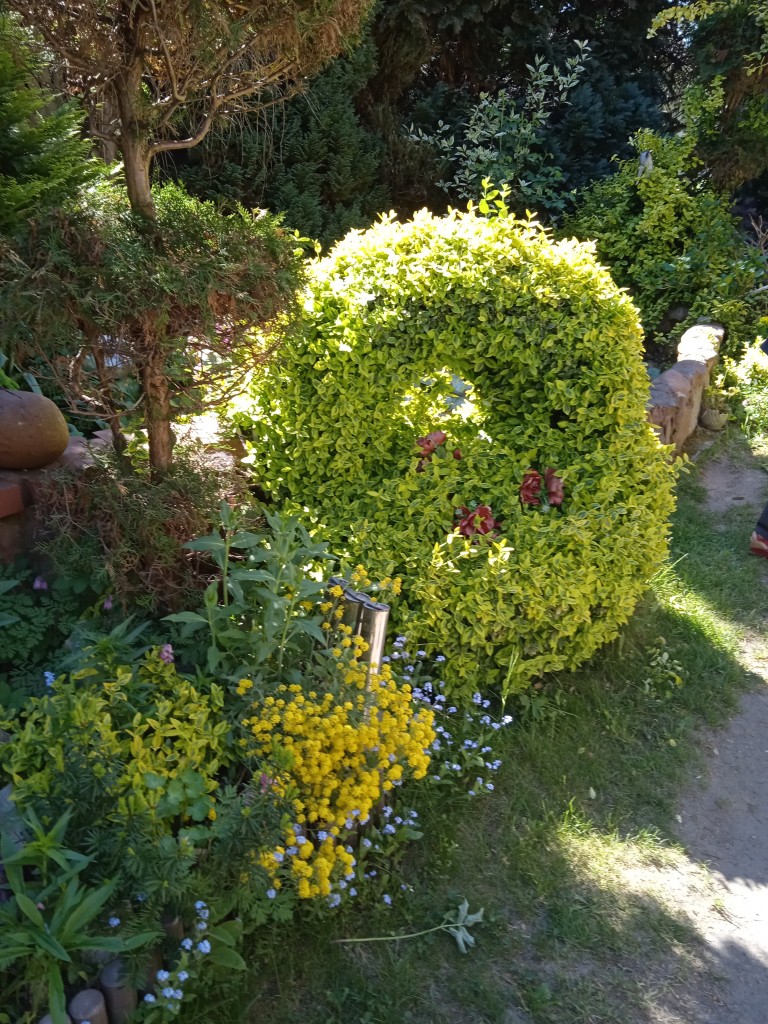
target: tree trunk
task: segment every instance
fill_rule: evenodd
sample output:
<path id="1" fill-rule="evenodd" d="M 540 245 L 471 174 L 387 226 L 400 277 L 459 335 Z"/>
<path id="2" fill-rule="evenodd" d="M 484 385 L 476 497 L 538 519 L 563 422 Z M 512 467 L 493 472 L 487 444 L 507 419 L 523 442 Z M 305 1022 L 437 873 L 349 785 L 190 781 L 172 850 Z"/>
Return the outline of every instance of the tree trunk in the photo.
<path id="1" fill-rule="evenodd" d="M 165 355 L 156 341 L 152 343 L 147 339 L 146 359 L 140 364 L 140 378 L 145 404 L 145 420 L 148 434 L 151 474 L 153 479 L 157 479 L 171 468 L 172 462 L 173 441 L 171 411 L 171 396 L 168 380 Z"/>
<path id="2" fill-rule="evenodd" d="M 142 63 L 137 60 L 121 74 L 114 84 L 120 123 L 120 146 L 124 163 L 124 171 L 130 205 L 133 211 L 152 221 L 156 220 L 156 211 L 150 188 L 150 173 L 151 161 L 147 125 L 142 123 L 141 114 Z"/>

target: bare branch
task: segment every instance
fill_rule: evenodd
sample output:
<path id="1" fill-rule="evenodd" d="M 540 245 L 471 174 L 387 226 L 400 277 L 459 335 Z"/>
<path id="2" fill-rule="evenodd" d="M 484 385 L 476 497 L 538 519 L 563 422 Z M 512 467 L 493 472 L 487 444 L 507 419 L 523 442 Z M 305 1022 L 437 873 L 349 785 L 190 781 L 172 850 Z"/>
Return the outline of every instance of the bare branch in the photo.
<path id="1" fill-rule="evenodd" d="M 149 0 L 150 9 L 152 14 L 153 22 L 162 52 L 167 73 L 171 88 L 171 93 L 175 101 L 179 104 L 186 103 L 186 94 L 179 91 L 177 77 L 165 36 L 159 23 L 155 0 Z"/>

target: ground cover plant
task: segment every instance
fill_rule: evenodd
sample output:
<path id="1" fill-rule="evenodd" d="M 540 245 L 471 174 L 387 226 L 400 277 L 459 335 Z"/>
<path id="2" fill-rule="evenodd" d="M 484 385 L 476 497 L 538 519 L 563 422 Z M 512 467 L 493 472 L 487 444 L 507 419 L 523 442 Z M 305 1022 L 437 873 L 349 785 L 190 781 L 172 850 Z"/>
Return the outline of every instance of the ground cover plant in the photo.
<path id="1" fill-rule="evenodd" d="M 380 576 L 399 574 L 404 593 L 394 615 L 428 652 L 449 659 L 448 686 L 467 701 L 475 691 L 495 687 L 506 693 L 522 689 L 544 671 L 576 666 L 617 633 L 664 556 L 674 471 L 645 419 L 646 378 L 640 359 L 641 331 L 633 305 L 596 263 L 590 247 L 554 241 L 537 223 L 514 219 L 497 191 L 491 190 L 478 208 L 437 219 L 424 211 L 405 224 L 387 218 L 365 233 L 352 233 L 312 269 L 299 316 L 282 341 L 279 358 L 255 384 L 253 404 L 235 419 L 247 438 L 256 481 L 275 500 L 288 503 L 336 547 Z"/>

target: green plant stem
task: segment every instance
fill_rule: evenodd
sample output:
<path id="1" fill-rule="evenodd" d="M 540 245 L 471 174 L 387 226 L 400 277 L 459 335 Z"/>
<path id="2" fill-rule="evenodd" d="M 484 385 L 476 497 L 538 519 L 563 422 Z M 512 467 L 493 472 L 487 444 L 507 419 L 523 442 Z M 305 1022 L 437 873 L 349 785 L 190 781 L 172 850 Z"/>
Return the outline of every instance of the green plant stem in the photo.
<path id="1" fill-rule="evenodd" d="M 397 941 L 414 938 L 442 930 L 447 930 L 453 926 L 443 923 L 436 926 L 416 932 L 403 935 L 386 936 L 364 937 L 340 939 L 332 940 L 336 943 L 357 943 L 383 941 Z"/>

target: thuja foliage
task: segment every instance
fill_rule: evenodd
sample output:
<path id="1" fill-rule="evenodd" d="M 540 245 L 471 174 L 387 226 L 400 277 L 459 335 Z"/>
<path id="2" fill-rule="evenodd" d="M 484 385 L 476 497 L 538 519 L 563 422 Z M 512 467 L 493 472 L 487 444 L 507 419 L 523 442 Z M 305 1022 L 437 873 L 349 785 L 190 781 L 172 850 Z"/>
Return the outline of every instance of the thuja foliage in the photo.
<path id="1" fill-rule="evenodd" d="M 79 135 L 84 113 L 71 103 L 58 103 L 55 97 L 38 86 L 34 77 L 41 64 L 24 32 L 6 15 L 0 13 L 0 233 L 14 234 L 28 218 L 58 205 L 75 194 L 80 186 L 95 175 L 95 163 L 89 160 L 89 144 Z"/>
<path id="2" fill-rule="evenodd" d="M 353 232 L 312 270 L 300 318 L 284 340 L 279 360 L 256 387 L 252 409 L 239 420 L 249 435 L 257 480 L 279 500 L 296 503 L 336 545 L 380 574 L 402 574 L 404 599 L 397 613 L 428 651 L 448 657 L 447 682 L 465 695 L 495 685 L 518 691 L 543 671 L 575 666 L 618 632 L 666 551 L 667 519 L 672 507 L 673 471 L 644 417 L 647 382 L 641 362 L 641 331 L 632 302 L 597 264 L 591 246 L 554 240 L 536 222 L 516 220 L 492 190 L 477 210 L 436 218 L 424 210 L 404 225 L 387 218 L 365 233 Z M 550 473 L 549 501 L 538 487 L 530 489 L 530 469 Z"/>
<path id="3" fill-rule="evenodd" d="M 561 234 L 595 242 L 599 259 L 608 266 L 618 285 L 628 288 L 639 310 L 644 328 L 652 338 L 670 329 L 664 318 L 671 308 L 682 305 L 689 312 L 678 333 L 702 316 L 722 322 L 727 329 L 726 351 L 735 355 L 754 334 L 757 318 L 757 298 L 751 294 L 764 272 L 758 249 L 749 246 L 737 228 L 727 200 L 707 184 L 695 155 L 696 133 L 668 139 L 644 130 L 633 140 L 638 157 L 622 162 L 616 174 L 585 189 L 572 215 L 565 218 Z M 699 118 L 707 111 L 700 108 Z"/>
<path id="4" fill-rule="evenodd" d="M 171 612 L 195 602 L 208 568 L 182 547 L 216 521 L 221 498 L 242 498 L 243 484 L 232 474 L 207 464 L 201 453 L 187 448 L 178 453 L 172 469 L 154 482 L 147 472 L 109 453 L 99 456 L 84 474 L 64 470 L 47 478 L 41 485 L 37 503 L 45 523 L 38 545 L 53 564 L 58 577 L 81 589 L 87 587 L 112 605 L 154 614 Z"/>

